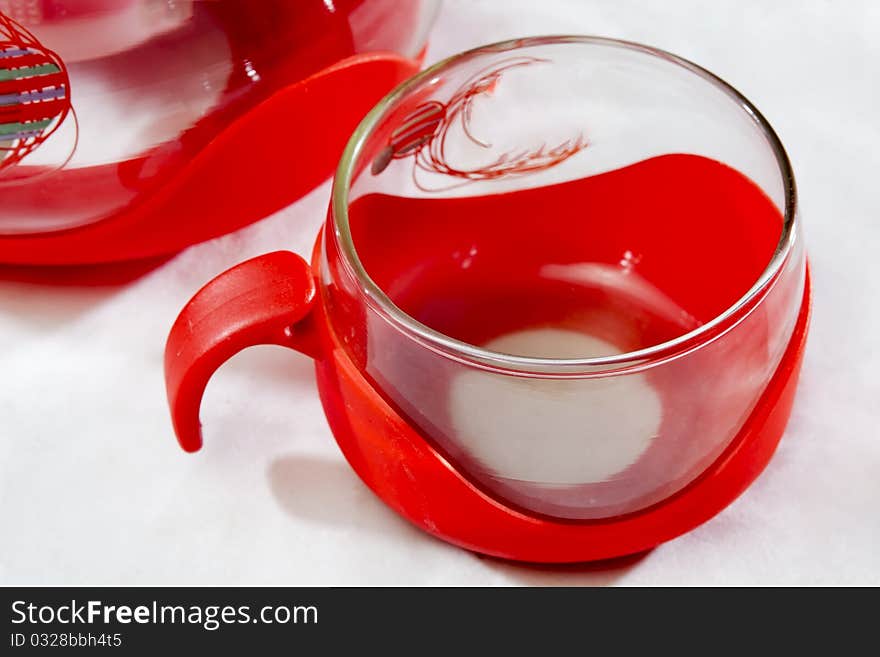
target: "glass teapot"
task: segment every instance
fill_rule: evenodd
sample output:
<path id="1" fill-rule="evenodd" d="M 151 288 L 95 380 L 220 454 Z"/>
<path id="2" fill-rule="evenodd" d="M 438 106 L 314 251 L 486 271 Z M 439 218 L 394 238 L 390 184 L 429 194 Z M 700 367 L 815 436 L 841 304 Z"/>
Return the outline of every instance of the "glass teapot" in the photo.
<path id="1" fill-rule="evenodd" d="M 76 264 L 144 258 L 169 252 L 234 229 L 284 207 L 328 176 L 349 134 L 366 111 L 396 83 L 414 73 L 437 3 L 433 0 L 265 0 L 259 3 L 235 0 L 0 0 L 0 255 L 0 262 L 23 264 Z"/>

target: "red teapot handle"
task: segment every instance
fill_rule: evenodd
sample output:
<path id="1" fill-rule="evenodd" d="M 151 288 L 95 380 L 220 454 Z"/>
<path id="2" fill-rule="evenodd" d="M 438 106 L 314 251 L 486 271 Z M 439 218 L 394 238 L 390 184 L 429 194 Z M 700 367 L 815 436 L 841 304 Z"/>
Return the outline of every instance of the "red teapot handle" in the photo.
<path id="1" fill-rule="evenodd" d="M 316 284 L 309 265 L 303 258 L 291 252 L 279 251 L 252 258 L 217 276 L 196 293 L 180 313 L 171 330 L 165 348 L 165 376 L 168 399 L 173 424 L 180 446 L 188 452 L 197 451 L 202 445 L 199 411 L 204 391 L 211 376 L 223 363 L 247 347 L 265 344 L 286 346 L 316 358 L 319 352 L 318 342 L 310 317 L 316 298 Z"/>

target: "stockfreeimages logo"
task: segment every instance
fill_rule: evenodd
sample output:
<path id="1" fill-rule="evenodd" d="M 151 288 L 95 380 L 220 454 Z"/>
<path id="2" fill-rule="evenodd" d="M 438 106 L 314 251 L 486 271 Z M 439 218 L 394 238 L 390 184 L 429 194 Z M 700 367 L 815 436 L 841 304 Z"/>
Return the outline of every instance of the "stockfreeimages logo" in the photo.
<path id="1" fill-rule="evenodd" d="M 110 605 L 98 600 L 90 600 L 82 603 L 75 600 L 59 605 L 38 605 L 21 600 L 12 602 L 12 624 L 46 625 L 53 624 L 72 625 L 111 624 L 165 624 L 198 625 L 209 631 L 215 631 L 224 625 L 257 623 L 268 624 L 318 624 L 318 609 L 312 605 L 270 605 L 254 610 L 248 605 L 235 606 L 229 605 L 165 605 L 155 601 L 147 605 Z"/>

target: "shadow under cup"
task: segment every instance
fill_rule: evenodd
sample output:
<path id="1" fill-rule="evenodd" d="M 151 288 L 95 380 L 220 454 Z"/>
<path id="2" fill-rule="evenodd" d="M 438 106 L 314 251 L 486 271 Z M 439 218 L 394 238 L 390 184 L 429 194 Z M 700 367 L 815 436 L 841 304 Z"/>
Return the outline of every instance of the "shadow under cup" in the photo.
<path id="1" fill-rule="evenodd" d="M 772 130 L 744 98 L 705 71 L 665 53 L 632 44 L 593 38 L 526 39 L 466 53 L 422 74 L 383 101 L 359 128 L 340 164 L 324 246 L 321 289 L 332 328 L 349 355 L 376 389 L 470 480 L 493 496 L 531 513 L 569 519 L 601 519 L 638 511 L 664 500 L 700 476 L 736 437 L 770 380 L 792 335 L 803 291 L 805 260 L 794 226 L 794 186 L 786 156 Z"/>

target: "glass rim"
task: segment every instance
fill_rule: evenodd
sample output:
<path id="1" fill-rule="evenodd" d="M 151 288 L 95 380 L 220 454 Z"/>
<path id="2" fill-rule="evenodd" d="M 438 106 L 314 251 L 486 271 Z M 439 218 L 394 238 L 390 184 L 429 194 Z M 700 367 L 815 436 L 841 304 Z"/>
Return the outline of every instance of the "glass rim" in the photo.
<path id="1" fill-rule="evenodd" d="M 354 131 L 343 152 L 333 180 L 330 206 L 333 232 L 340 255 L 370 307 L 409 337 L 426 347 L 449 358 L 485 369 L 527 375 L 569 376 L 607 374 L 650 367 L 706 345 L 746 316 L 749 310 L 758 304 L 784 266 L 793 248 L 796 235 L 797 200 L 796 183 L 789 158 L 778 136 L 761 112 L 738 90 L 710 71 L 688 60 L 661 49 L 630 41 L 589 35 L 557 35 L 507 40 L 474 48 L 443 59 L 400 84 L 373 107 Z M 503 52 L 527 47 L 564 44 L 597 45 L 641 52 L 685 69 L 726 94 L 757 126 L 774 155 L 782 181 L 784 197 L 783 225 L 779 240 L 767 266 L 746 293 L 726 309 L 695 329 L 669 340 L 637 350 L 597 357 L 577 358 L 549 358 L 515 355 L 489 350 L 448 336 L 422 323 L 399 308 L 371 278 L 358 257 L 350 229 L 348 211 L 349 195 L 355 163 L 367 141 L 389 108 L 431 78 L 463 61 L 484 53 Z"/>

